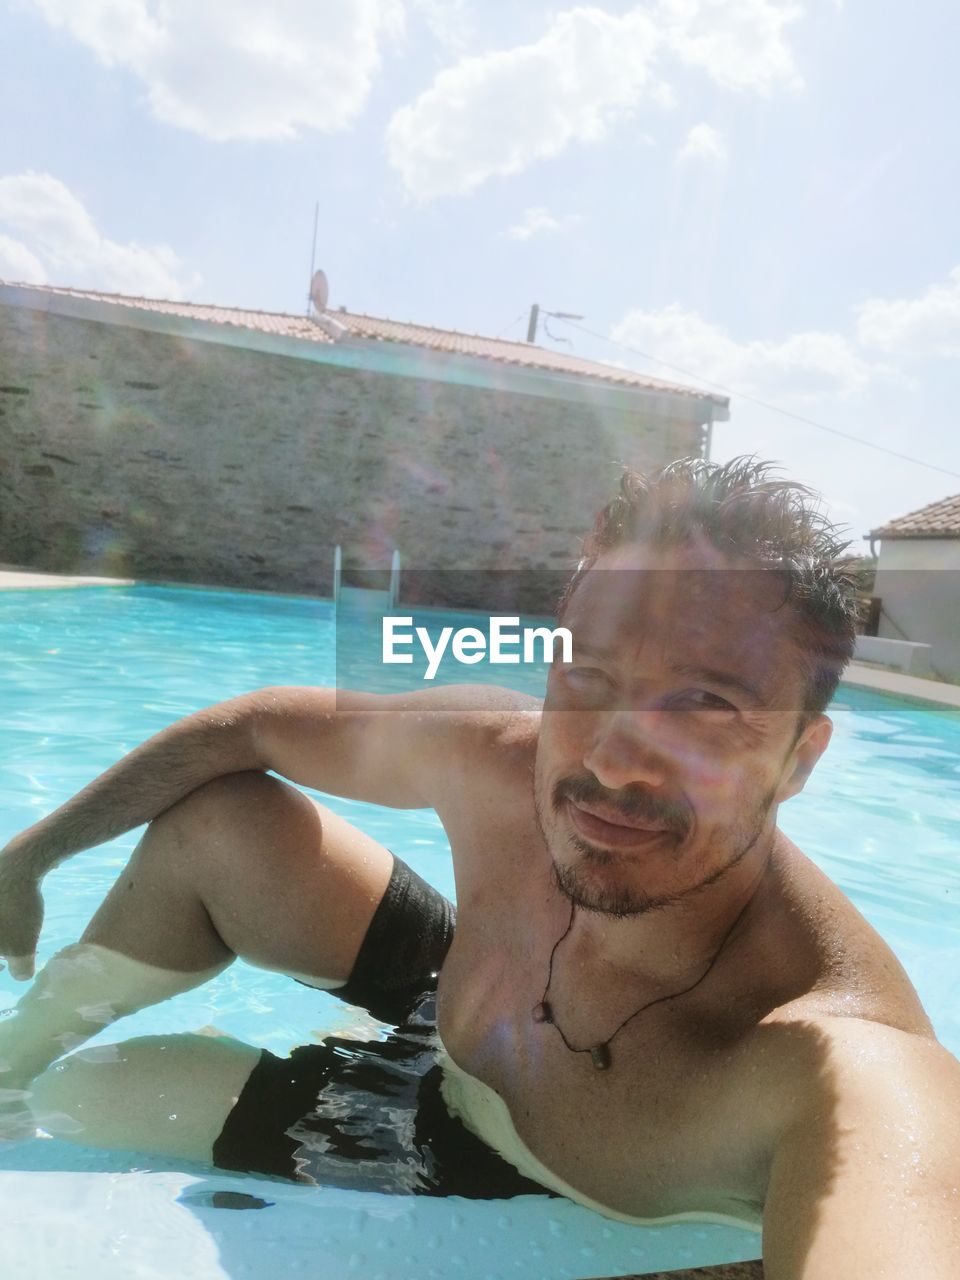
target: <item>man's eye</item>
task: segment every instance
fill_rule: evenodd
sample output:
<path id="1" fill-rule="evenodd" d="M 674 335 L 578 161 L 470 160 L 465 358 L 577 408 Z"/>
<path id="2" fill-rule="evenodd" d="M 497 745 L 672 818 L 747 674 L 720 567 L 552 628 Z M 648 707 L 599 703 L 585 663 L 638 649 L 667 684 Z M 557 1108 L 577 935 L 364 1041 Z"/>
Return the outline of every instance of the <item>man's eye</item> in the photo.
<path id="1" fill-rule="evenodd" d="M 674 703 L 682 706 L 687 705 L 697 709 L 725 711 L 731 712 L 736 711 L 736 707 L 725 699 L 707 690 L 688 690 L 674 699 Z"/>
<path id="2" fill-rule="evenodd" d="M 611 687 L 611 681 L 605 672 L 598 668 L 579 666 L 573 666 L 562 669 L 563 678 L 572 688 L 586 692 L 600 692 Z"/>

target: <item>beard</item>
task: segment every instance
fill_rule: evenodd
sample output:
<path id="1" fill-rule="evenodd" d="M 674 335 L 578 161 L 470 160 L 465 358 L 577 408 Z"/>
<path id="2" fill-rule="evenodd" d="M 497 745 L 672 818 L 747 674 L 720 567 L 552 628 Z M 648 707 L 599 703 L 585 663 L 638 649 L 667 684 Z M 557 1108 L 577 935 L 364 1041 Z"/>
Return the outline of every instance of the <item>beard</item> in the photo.
<path id="1" fill-rule="evenodd" d="M 673 893 L 653 894 L 632 882 L 639 862 L 636 857 L 594 846 L 575 833 L 565 836 L 566 845 L 577 854 L 573 861 L 561 864 L 553 859 L 553 878 L 558 889 L 576 908 L 621 919 L 667 907 L 706 890 L 734 868 L 754 846 L 761 835 L 776 794 L 775 784 L 726 838 L 718 832 L 718 839 L 729 845 L 729 857 L 699 882 Z M 554 817 L 560 814 L 565 800 L 600 803 L 637 822 L 648 821 L 665 827 L 663 839 L 673 837 L 680 846 L 693 829 L 693 818 L 687 809 L 644 792 L 626 790 L 613 796 L 589 774 L 557 782 L 550 801 Z M 550 847 L 539 796 L 535 795 L 536 818 L 545 843 Z"/>

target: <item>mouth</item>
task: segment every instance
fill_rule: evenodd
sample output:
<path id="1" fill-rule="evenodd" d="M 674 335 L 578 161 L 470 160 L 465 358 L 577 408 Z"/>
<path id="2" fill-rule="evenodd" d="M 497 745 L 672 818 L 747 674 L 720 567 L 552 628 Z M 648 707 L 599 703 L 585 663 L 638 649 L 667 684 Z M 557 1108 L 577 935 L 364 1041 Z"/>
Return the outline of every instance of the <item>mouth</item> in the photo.
<path id="1" fill-rule="evenodd" d="M 645 848 L 669 834 L 669 830 L 664 824 L 649 820 L 631 818 L 619 812 L 607 810 L 566 799 L 564 803 L 574 825 L 583 836 L 592 842 L 620 849 L 636 849 Z"/>

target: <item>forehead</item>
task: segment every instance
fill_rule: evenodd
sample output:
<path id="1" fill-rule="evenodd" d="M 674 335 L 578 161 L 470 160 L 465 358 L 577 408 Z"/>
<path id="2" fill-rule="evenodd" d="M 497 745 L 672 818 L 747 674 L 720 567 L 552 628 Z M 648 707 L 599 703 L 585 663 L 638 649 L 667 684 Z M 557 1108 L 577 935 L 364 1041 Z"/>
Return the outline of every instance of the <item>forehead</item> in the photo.
<path id="1" fill-rule="evenodd" d="M 575 644 L 606 652 L 620 660 L 655 656 L 676 666 L 691 665 L 716 668 L 718 664 L 769 681 L 782 680 L 788 671 L 799 671 L 800 653 L 796 640 L 796 619 L 791 605 L 784 605 L 785 584 L 781 575 L 732 560 L 710 546 L 661 550 L 642 547 L 619 548 L 600 557 L 575 590 L 562 620 L 573 633 Z"/>

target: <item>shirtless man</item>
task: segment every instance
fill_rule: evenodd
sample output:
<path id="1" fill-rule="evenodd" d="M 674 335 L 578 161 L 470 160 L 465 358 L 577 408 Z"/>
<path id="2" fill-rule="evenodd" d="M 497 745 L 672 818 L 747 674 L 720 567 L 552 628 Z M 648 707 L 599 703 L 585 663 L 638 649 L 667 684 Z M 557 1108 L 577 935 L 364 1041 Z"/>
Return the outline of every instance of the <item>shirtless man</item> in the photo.
<path id="1" fill-rule="evenodd" d="M 499 690 L 462 687 L 383 697 L 309 688 L 264 689 L 188 717 L 144 744 L 67 804 L 16 838 L 0 856 L 0 952 L 27 977 L 41 924 L 40 877 L 68 856 L 149 821 L 145 837 L 78 944 L 52 959 L 0 1032 L 9 1097 L 109 1019 L 207 980 L 235 957 L 367 1000 L 375 1012 L 439 967 L 440 1070 L 430 1066 L 423 999 L 415 1001 L 395 1059 L 440 1076 L 445 1108 L 504 1156 L 504 1170 L 608 1212 L 640 1221 L 690 1213 L 761 1224 L 766 1280 L 836 1280 L 840 1277 L 953 1280 L 960 1274 L 960 1064 L 939 1045 L 902 966 L 844 895 L 776 828 L 779 805 L 799 792 L 828 744 L 832 725 L 823 713 L 853 647 L 853 589 L 832 563 L 841 547 L 798 489 L 771 480 L 764 467 L 741 459 L 724 467 L 683 461 L 649 482 L 627 473 L 619 496 L 601 513 L 561 612 L 574 640 L 573 660 L 552 665 L 545 703 Z M 266 1116 L 284 1090 L 247 1096 L 271 1057 L 227 1039 L 145 1037 L 119 1046 L 114 1062 L 77 1052 L 34 1082 L 33 1107 L 83 1140 L 214 1159 Z M 448 954 L 451 919 L 379 844 L 266 770 L 307 788 L 388 806 L 436 809 L 454 856 L 459 917 Z M 309 1126 L 294 1124 L 284 1138 L 298 1169 L 310 1167 Z M 321 1154 L 334 1146 L 322 1096 L 310 1085 Z M 290 1091 L 304 1088 L 296 1051 L 286 1066 Z"/>

